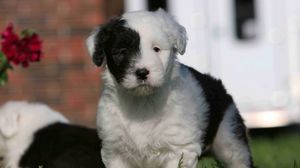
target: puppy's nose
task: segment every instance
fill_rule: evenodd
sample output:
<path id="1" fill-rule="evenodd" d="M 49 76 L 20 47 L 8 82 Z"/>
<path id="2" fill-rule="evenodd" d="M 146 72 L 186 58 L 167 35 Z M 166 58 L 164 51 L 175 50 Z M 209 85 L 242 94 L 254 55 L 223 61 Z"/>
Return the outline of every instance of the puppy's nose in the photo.
<path id="1" fill-rule="evenodd" d="M 149 75 L 149 71 L 145 68 L 140 68 L 142 69 L 137 69 L 135 73 L 138 79 L 142 80 L 146 80 L 147 78 L 148 73 Z"/>

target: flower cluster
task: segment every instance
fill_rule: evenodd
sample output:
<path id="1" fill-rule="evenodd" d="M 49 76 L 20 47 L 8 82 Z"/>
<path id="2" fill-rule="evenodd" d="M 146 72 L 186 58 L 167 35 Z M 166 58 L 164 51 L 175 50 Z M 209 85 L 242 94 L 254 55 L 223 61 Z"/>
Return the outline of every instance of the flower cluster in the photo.
<path id="1" fill-rule="evenodd" d="M 28 31 L 23 31 L 23 37 L 21 38 L 16 34 L 14 33 L 12 24 L 10 24 L 1 35 L 2 40 L 1 44 L 1 48 L 2 52 L 6 55 L 8 62 L 12 62 L 16 65 L 20 64 L 24 67 L 28 67 L 29 66 L 29 62 L 34 62 L 39 61 L 42 55 L 41 49 L 42 45 L 42 43 L 39 37 L 36 33 L 31 33 Z"/>
<path id="2" fill-rule="evenodd" d="M 14 69 L 11 65 L 12 62 L 15 65 L 21 65 L 24 67 L 28 67 L 30 62 L 36 62 L 40 60 L 42 56 L 42 42 L 37 34 L 27 29 L 23 30 L 20 36 L 14 32 L 13 25 L 9 24 L 6 28 L 1 34 L 0 41 L 1 39 L 0 62 L 0 86 L 5 84 L 7 82 L 8 78 L 7 70 L 10 69 Z"/>

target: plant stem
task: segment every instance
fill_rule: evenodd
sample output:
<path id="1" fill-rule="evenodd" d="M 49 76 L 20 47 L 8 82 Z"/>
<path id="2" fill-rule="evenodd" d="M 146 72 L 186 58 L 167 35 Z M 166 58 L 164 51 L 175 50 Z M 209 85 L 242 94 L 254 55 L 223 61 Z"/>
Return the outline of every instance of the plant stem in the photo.
<path id="1" fill-rule="evenodd" d="M 10 68 L 10 66 L 8 62 L 7 61 L 4 65 L 3 63 L 1 68 L 0 66 L 0 77 L 1 75 L 1 74 L 5 73 L 8 68 Z"/>

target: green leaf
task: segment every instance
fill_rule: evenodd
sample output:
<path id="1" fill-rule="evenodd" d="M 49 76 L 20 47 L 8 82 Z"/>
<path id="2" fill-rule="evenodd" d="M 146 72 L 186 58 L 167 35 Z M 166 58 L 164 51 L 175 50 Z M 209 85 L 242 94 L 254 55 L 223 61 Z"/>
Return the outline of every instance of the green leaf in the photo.
<path id="1" fill-rule="evenodd" d="M 182 153 L 179 161 L 178 166 L 177 168 L 182 168 L 183 166 L 183 159 L 184 153 Z"/>
<path id="2" fill-rule="evenodd" d="M 3 53 L 0 51 L 0 60 L 1 62 L 4 58 L 5 57 Z"/>
<path id="3" fill-rule="evenodd" d="M 7 68 L 8 69 L 12 69 L 12 67 L 7 60 L 5 55 L 0 51 L 0 86 L 2 86 L 6 84 L 8 80 Z"/>
<path id="4" fill-rule="evenodd" d="M 7 82 L 8 81 L 8 77 L 7 72 L 2 72 L 4 73 L 0 74 L 0 86 L 4 86 Z"/>
<path id="5" fill-rule="evenodd" d="M 21 31 L 21 36 L 23 37 L 27 36 L 31 36 L 36 32 L 32 29 L 25 29 Z"/>
<path id="6" fill-rule="evenodd" d="M 6 56 L 0 51 L 0 68 L 1 70 L 1 66 L 2 68 L 7 62 Z"/>
<path id="7" fill-rule="evenodd" d="M 0 51 L 0 72 L 3 68 L 8 69 L 13 69 L 12 65 L 9 63 L 5 55 Z"/>

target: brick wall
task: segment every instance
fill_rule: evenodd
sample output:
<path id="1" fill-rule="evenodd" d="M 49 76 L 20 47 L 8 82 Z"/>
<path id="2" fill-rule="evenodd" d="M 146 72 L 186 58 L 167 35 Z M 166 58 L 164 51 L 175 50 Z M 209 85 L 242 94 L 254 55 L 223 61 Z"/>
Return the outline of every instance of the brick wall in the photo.
<path id="1" fill-rule="evenodd" d="M 97 68 L 93 65 L 87 53 L 84 43 L 85 39 L 93 27 L 103 22 L 111 15 L 116 15 L 122 12 L 122 0 L 115 1 L 95 0 L 25 0 L 0 0 L 0 30 L 2 31 L 9 22 L 13 23 L 18 31 L 24 28 L 33 28 L 40 34 L 43 41 L 43 46 L 44 56 L 40 63 L 33 63 L 28 69 L 17 68 L 9 73 L 9 81 L 7 85 L 0 88 L 0 104 L 10 100 L 22 100 L 43 102 L 49 105 L 53 108 L 64 113 L 70 120 L 76 123 L 89 126 L 95 126 L 95 118 L 96 108 L 99 97 L 99 93 L 101 85 L 100 77 L 101 69 Z"/>

